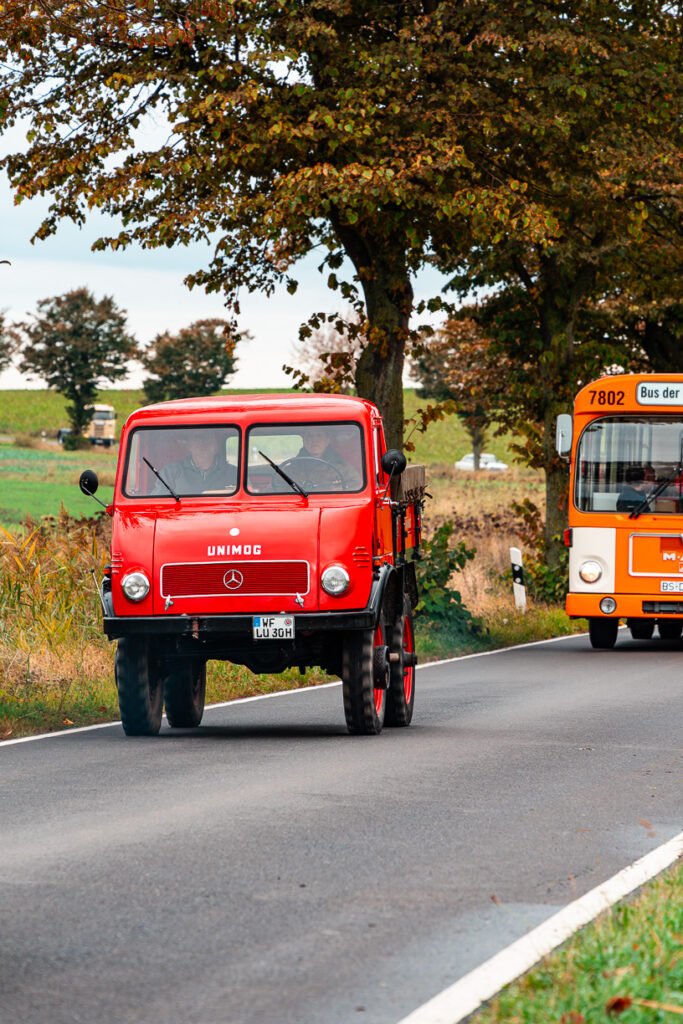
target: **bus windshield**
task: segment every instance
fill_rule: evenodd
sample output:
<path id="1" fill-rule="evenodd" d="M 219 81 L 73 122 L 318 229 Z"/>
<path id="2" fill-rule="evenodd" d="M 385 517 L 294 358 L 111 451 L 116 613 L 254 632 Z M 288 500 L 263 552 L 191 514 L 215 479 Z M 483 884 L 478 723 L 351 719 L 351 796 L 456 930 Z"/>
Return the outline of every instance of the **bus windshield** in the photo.
<path id="1" fill-rule="evenodd" d="M 683 512 L 683 477 L 681 466 L 683 459 L 683 417 L 634 416 L 630 417 L 611 417 L 592 421 L 582 432 L 577 452 L 574 501 L 578 510 L 585 512 L 652 512 L 668 514 Z"/>

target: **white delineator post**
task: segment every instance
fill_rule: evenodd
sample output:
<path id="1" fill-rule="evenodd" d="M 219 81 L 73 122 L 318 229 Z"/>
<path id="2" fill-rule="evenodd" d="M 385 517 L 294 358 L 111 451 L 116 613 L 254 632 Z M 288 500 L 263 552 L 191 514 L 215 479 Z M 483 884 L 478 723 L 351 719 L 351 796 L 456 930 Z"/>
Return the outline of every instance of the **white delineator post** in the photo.
<path id="1" fill-rule="evenodd" d="M 513 592 L 517 609 L 525 613 L 527 604 L 526 597 L 526 590 L 524 580 L 522 557 L 520 549 L 511 546 L 510 551 L 513 585 Z"/>

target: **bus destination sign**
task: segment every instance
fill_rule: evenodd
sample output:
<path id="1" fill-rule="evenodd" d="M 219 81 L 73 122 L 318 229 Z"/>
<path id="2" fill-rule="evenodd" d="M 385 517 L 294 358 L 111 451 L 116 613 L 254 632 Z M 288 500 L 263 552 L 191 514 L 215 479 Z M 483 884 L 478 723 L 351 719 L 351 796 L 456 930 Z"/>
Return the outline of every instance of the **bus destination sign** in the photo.
<path id="1" fill-rule="evenodd" d="M 636 398 L 639 404 L 644 405 L 683 405 L 683 384 L 679 382 L 655 381 L 639 381 L 636 390 Z"/>

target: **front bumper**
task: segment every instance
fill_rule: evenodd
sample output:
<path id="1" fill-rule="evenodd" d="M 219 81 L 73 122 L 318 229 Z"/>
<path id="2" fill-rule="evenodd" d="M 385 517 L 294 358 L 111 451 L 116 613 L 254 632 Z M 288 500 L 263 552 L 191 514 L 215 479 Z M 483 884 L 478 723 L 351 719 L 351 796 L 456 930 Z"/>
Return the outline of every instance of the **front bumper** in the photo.
<path id="1" fill-rule="evenodd" d="M 683 617 L 683 594 L 676 595 L 598 593 L 593 594 L 577 593 L 569 593 L 566 599 L 566 613 L 573 618 L 602 618 L 615 617 L 619 618 L 668 617 Z M 616 602 L 616 609 L 611 616 L 607 616 L 599 609 L 600 601 L 606 596 L 612 597 Z"/>
<path id="2" fill-rule="evenodd" d="M 205 637 L 229 633 L 251 637 L 253 615 L 179 616 L 104 616 L 103 620 L 104 633 L 112 640 L 131 635 Z M 362 630 L 375 628 L 375 613 L 371 608 L 359 611 L 293 615 L 296 634 L 317 633 L 342 630 Z"/>

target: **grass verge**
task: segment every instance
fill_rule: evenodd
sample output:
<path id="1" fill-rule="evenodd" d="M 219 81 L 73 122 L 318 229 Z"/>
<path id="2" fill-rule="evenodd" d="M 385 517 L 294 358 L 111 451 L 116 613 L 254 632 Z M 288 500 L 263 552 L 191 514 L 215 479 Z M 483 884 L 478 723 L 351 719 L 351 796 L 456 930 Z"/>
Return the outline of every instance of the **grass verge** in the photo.
<path id="1" fill-rule="evenodd" d="M 622 1024 L 670 1024 L 683 1018 L 683 867 L 679 865 L 653 881 L 636 897 L 614 907 L 584 929 L 470 1018 L 471 1024 L 605 1024 L 618 1020 Z"/>

